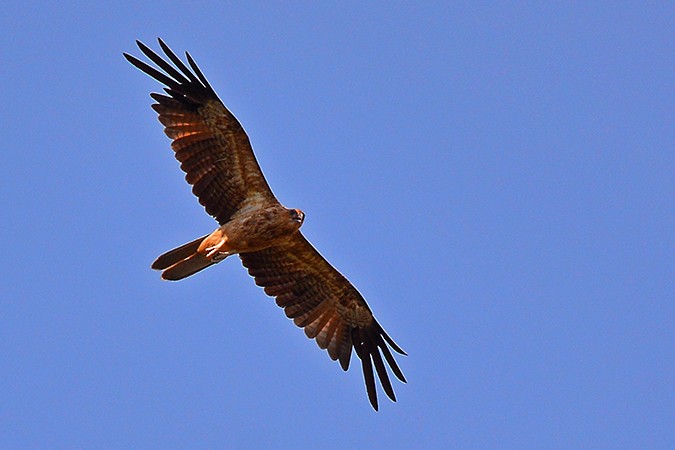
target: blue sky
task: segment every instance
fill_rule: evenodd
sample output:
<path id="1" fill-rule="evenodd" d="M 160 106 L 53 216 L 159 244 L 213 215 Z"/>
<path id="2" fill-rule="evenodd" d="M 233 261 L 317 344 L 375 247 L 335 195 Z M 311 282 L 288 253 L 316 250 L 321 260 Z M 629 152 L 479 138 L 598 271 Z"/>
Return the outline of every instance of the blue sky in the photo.
<path id="1" fill-rule="evenodd" d="M 441 448 L 675 448 L 675 284 L 675 124 L 675 7 L 664 2 L 485 2 L 292 4 L 197 2 L 122 2 L 111 6 L 85 2 L 13 3 L 4 7 L 0 27 L 4 175 L 0 183 L 3 258 L 0 297 L 0 442 L 2 448 L 203 448 L 308 447 Z M 362 291 L 383 327 L 410 355 L 398 359 L 409 383 L 394 383 L 399 402 L 382 399 L 379 414 L 370 410 L 358 364 L 346 373 L 300 331 L 252 281 L 235 257 L 180 283 L 162 282 L 149 265 L 159 253 L 213 230 L 216 225 L 191 196 L 147 96 L 161 86 L 123 60 L 122 51 L 137 53 L 135 38 L 155 47 L 159 35 L 177 52 L 190 51 L 220 96 L 247 129 L 260 163 L 279 200 L 308 213 L 302 232 Z"/>

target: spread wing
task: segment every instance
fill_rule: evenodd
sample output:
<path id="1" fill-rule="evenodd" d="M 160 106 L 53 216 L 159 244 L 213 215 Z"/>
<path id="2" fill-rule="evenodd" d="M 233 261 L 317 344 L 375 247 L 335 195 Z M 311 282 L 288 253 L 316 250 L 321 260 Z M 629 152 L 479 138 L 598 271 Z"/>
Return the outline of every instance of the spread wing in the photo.
<path id="1" fill-rule="evenodd" d="M 389 398 L 396 402 L 394 393 L 382 356 L 398 380 L 406 381 L 387 345 L 400 354 L 406 354 L 386 333 L 376 320 L 364 299 L 352 284 L 323 258 L 299 231 L 288 242 L 261 251 L 240 254 L 240 258 L 257 285 L 264 287 L 265 293 L 276 298 L 276 302 L 294 322 L 298 326 L 304 328 L 307 337 L 315 339 L 320 348 L 327 350 L 331 359 L 339 361 L 343 370 L 347 371 L 353 348 L 361 361 L 368 397 L 374 409 L 378 408 L 373 368 L 373 364 L 382 387 Z"/>
<path id="2" fill-rule="evenodd" d="M 173 140 L 171 145 L 192 190 L 206 210 L 211 215 L 221 224 L 225 223 L 240 209 L 251 203 L 276 201 L 262 173 L 253 153 L 248 137 L 239 122 L 220 100 L 190 55 L 186 52 L 189 69 L 160 38 L 159 43 L 169 61 L 164 59 L 139 41 L 137 43 L 140 49 L 160 70 L 126 53 L 125 58 L 137 68 L 164 84 L 166 94 L 151 93 L 151 97 L 157 102 L 151 106 L 159 115 L 159 121 L 164 125 L 167 136 Z"/>

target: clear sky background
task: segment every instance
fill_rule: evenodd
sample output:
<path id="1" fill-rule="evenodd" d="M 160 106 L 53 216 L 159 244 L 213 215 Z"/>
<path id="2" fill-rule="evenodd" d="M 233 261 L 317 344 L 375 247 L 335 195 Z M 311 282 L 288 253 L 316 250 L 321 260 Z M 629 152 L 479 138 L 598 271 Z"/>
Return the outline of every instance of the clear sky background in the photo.
<path id="1" fill-rule="evenodd" d="M 96 2 L 9 2 L 0 16 L 0 69 L 3 175 L 0 181 L 2 264 L 0 283 L 0 448 L 313 448 L 675 448 L 675 376 L 675 7 L 668 2 L 474 2 L 284 4 L 168 1 L 102 5 Z M 161 86 L 122 59 L 123 50 L 138 55 L 135 38 L 155 48 L 158 35 L 178 52 L 189 49 L 222 99 L 247 129 L 263 170 L 280 201 L 308 213 L 303 231 L 318 249 L 358 287 L 389 334 L 410 354 L 398 359 L 409 384 L 395 383 L 396 405 L 382 397 L 379 414 L 370 409 L 358 364 L 345 374 L 253 283 L 236 257 L 180 283 L 163 282 L 149 266 L 158 254 L 213 230 L 216 224 L 193 199 L 147 96 Z"/>

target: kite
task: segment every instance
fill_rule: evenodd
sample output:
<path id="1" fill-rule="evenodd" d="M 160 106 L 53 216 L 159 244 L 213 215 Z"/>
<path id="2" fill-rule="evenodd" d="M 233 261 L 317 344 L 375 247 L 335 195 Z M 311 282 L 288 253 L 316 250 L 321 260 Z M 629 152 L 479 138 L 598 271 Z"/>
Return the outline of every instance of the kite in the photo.
<path id="1" fill-rule="evenodd" d="M 157 258 L 151 268 L 162 271 L 162 278 L 168 280 L 182 280 L 236 253 L 257 284 L 283 308 L 286 315 L 336 361 L 347 372 L 353 349 L 361 362 L 368 397 L 373 409 L 378 410 L 375 372 L 383 390 L 392 401 L 396 400 L 385 362 L 393 374 L 402 382 L 407 382 L 389 348 L 402 355 L 407 355 L 389 336 L 375 319 L 364 298 L 350 282 L 319 254 L 300 232 L 305 216 L 302 211 L 285 207 L 275 198 L 255 158 L 248 136 L 234 115 L 225 107 L 190 55 L 186 51 L 187 65 L 159 38 L 159 44 L 168 60 L 160 56 L 138 40 L 139 49 L 156 67 L 126 53 L 125 58 L 138 69 L 165 85 L 165 94 L 153 93 L 149 95 L 157 102 L 152 105 L 164 127 L 164 132 L 172 141 L 171 146 L 193 192 L 205 209 L 220 225 L 215 231 L 165 253 Z"/>

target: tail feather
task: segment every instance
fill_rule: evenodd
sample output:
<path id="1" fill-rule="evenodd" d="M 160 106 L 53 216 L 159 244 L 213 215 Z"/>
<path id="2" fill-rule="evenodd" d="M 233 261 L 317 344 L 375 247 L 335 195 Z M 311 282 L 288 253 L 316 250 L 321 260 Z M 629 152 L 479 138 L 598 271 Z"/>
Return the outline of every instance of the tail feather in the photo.
<path id="1" fill-rule="evenodd" d="M 162 270 L 166 269 L 180 261 L 196 253 L 200 243 L 209 235 L 206 235 L 167 252 L 158 257 L 153 263 L 151 267 L 156 270 Z"/>
<path id="2" fill-rule="evenodd" d="M 200 253 L 194 253 L 194 254 L 174 264 L 162 272 L 162 278 L 166 280 L 176 281 L 190 276 L 220 261 L 221 260 L 213 260 Z"/>
<path id="3" fill-rule="evenodd" d="M 153 263 L 151 267 L 157 270 L 162 270 L 162 279 L 176 281 L 190 276 L 218 262 L 223 259 L 208 258 L 202 253 L 198 253 L 198 249 L 202 241 L 209 235 L 206 235 L 167 252 L 158 257 Z"/>

